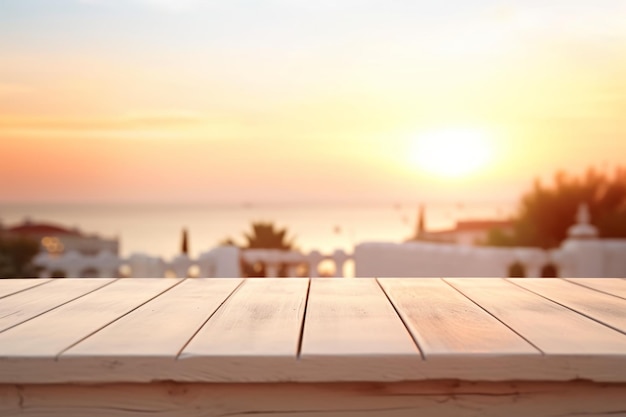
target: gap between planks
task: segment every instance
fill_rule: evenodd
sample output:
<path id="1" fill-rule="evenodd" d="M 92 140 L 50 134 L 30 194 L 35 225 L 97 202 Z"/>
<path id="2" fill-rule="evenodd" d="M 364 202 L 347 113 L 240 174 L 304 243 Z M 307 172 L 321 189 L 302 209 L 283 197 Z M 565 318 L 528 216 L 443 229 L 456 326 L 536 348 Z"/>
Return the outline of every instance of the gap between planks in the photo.
<path id="1" fill-rule="evenodd" d="M 611 278 L 602 279 L 594 278 L 585 278 L 567 279 L 561 278 L 566 282 L 584 287 L 584 288 L 591 289 L 598 292 L 616 297 L 626 300 L 626 283 L 623 279 Z"/>
<path id="2" fill-rule="evenodd" d="M 165 293 L 184 282 L 187 278 L 180 280 L 152 297 L 140 303 L 130 310 L 126 312 L 95 330 L 89 333 L 80 339 L 70 345 L 61 351 L 56 355 L 57 361 L 61 355 L 72 348 L 88 338 L 121 319 L 134 311 Z"/>
<path id="3" fill-rule="evenodd" d="M 0 293 L 0 299 L 23 292 L 28 290 L 34 288 L 41 286 L 47 283 L 52 282 L 52 279 L 2 279 L 2 284 L 6 285 L 7 282 L 12 281 L 11 284 L 17 284 L 18 289 L 10 290 L 5 294 Z M 37 283 L 31 285 L 32 281 L 37 281 Z"/>
<path id="4" fill-rule="evenodd" d="M 580 299 L 567 299 L 572 294 L 558 294 L 554 288 L 538 288 L 537 284 L 541 287 L 550 282 L 550 284 L 557 282 L 559 286 L 571 287 L 572 291 L 583 292 L 600 302 L 611 303 L 617 309 L 626 309 L 626 300 L 583 286 L 570 284 L 566 279 L 521 279 L 507 278 L 506 281 L 534 294 L 559 305 L 622 334 L 626 335 L 626 321 L 623 317 L 616 323 L 615 317 L 611 317 L 604 312 L 593 306 L 589 307 L 580 303 Z M 616 307 L 615 304 L 621 304 Z"/>
<path id="5" fill-rule="evenodd" d="M 458 288 L 452 284 L 446 279 L 441 280 L 451 287 L 469 300 L 495 319 L 511 330 L 514 333 L 524 340 L 536 349 L 543 355 L 546 353 L 541 349 L 534 343 L 525 336 L 516 330 L 497 316 L 491 312 L 479 303 L 466 294 Z M 488 278 L 491 279 L 501 279 L 499 278 Z"/>
<path id="6" fill-rule="evenodd" d="M 246 281 L 245 279 L 241 279 L 240 283 L 236 287 L 219 305 L 207 318 L 198 328 L 185 343 L 179 350 L 176 354 L 176 360 L 180 360 L 179 359 L 182 353 L 185 349 L 202 329 L 204 328 L 209 321 L 240 289 Z"/>
<path id="7" fill-rule="evenodd" d="M 309 299 L 310 295 L 311 285 L 311 279 L 312 278 L 308 277 L 308 284 L 304 302 L 305 302 L 302 322 L 301 323 L 298 345 L 297 349 L 296 360 L 301 360 L 302 347 L 305 329 L 305 325 L 307 317 L 307 312 Z"/>
<path id="8" fill-rule="evenodd" d="M 22 321 L 17 321 L 3 328 L 0 328 L 0 333 L 2 333 L 57 309 L 114 283 L 117 279 L 96 279 L 85 282 L 91 284 L 103 284 L 90 289 L 88 288 L 83 292 L 62 301 L 57 303 L 51 304 L 42 308 L 37 311 L 37 306 L 32 306 L 35 311 L 31 310 L 30 313 L 33 315 L 28 315 L 28 309 L 21 308 L 20 312 L 25 313 L 25 317 Z M 55 282 L 44 288 L 40 284 L 12 294 L 10 298 L 6 299 L 9 303 L 17 298 L 20 301 L 25 302 L 18 297 L 31 296 L 40 290 L 58 289 L 55 287 L 61 287 L 68 284 L 77 279 L 64 279 Z M 29 300 L 25 300 L 27 305 Z"/>
<path id="9" fill-rule="evenodd" d="M 385 290 L 385 288 L 381 285 L 379 276 L 375 280 L 381 290 L 385 296 L 389 304 L 390 304 L 399 320 L 403 325 L 405 329 L 411 337 L 419 353 L 422 360 L 426 359 L 423 351 L 418 340 L 413 334 L 410 329 L 407 323 L 402 316 L 399 311 L 396 305 L 392 301 L 389 295 Z"/>

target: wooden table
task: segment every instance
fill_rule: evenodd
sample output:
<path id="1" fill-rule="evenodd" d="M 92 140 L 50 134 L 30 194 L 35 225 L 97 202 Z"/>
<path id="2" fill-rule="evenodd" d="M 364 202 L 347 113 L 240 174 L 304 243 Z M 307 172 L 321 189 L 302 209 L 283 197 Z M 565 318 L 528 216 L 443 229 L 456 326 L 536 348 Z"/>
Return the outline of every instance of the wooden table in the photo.
<path id="1" fill-rule="evenodd" d="M 626 416 L 626 280 L 620 279 L 314 279 L 117 279 L 0 280 L 0 416 L 8 416 L 272 416 L 612 416 Z"/>

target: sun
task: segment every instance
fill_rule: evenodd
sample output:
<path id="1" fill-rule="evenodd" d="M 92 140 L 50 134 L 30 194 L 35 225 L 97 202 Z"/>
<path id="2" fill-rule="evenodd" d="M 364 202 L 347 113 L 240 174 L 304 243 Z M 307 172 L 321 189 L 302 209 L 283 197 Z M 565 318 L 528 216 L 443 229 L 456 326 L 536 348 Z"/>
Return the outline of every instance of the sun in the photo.
<path id="1" fill-rule="evenodd" d="M 452 178 L 471 174 L 477 172 L 487 164 L 493 155 L 488 134 L 484 131 L 473 129 L 439 129 L 419 134 L 413 141 L 410 156 L 412 163 L 421 169 L 435 175 Z"/>

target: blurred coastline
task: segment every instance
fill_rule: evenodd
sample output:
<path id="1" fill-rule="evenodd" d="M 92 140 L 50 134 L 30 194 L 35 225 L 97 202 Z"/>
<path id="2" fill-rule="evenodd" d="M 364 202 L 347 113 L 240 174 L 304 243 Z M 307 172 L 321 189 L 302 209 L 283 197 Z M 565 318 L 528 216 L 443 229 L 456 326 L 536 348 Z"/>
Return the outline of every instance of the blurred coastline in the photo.
<path id="1" fill-rule="evenodd" d="M 367 241 L 391 241 L 398 242 L 409 238 L 415 231 L 419 205 L 414 203 L 321 203 L 257 204 L 253 203 L 231 204 L 108 204 L 104 205 L 88 204 L 0 204 L 0 220 L 6 226 L 27 220 L 57 224 L 108 237 L 118 237 L 120 241 L 120 255 L 127 256 L 138 251 L 157 256 L 170 257 L 179 253 L 181 228 L 188 228 L 190 236 L 190 254 L 195 255 L 214 247 L 227 238 L 239 239 L 253 221 L 271 221 L 287 229 L 299 249 L 330 251 L 336 249 L 351 250 L 356 243 Z M 485 202 L 468 204 L 452 203 L 438 203 L 426 204 L 426 225 L 429 230 L 439 230 L 453 227 L 457 220 L 472 219 L 503 219 L 512 214 L 515 207 L 514 203 Z"/>

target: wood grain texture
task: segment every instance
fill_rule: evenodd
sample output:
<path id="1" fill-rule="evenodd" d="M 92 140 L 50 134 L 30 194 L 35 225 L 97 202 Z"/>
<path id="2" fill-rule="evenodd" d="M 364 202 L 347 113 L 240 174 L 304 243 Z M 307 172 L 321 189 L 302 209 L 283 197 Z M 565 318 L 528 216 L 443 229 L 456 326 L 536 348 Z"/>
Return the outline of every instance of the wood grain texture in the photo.
<path id="1" fill-rule="evenodd" d="M 559 369 L 563 371 L 569 369 L 576 369 L 576 376 L 599 380 L 626 375 L 626 336 L 618 332 L 579 314 L 501 279 L 494 278 L 474 279 L 445 279 L 451 284 L 468 297 L 541 350 L 546 354 L 545 373 Z"/>
<path id="2" fill-rule="evenodd" d="M 111 283 L 114 279 L 58 279 L 46 285 L 33 287 L 25 291 L 18 292 L 1 300 L 0 301 L 0 332 L 4 331 L 10 328 L 87 294 L 104 286 Z M 0 285 L 1 289 L 5 285 Z"/>
<path id="3" fill-rule="evenodd" d="M 266 278 L 262 279 L 248 279 L 243 284 L 201 329 L 182 352 L 178 360 L 190 366 L 200 373 L 205 373 L 206 378 L 230 378 L 241 381 L 264 379 L 269 381 L 284 379 L 294 370 L 300 339 L 309 283 L 309 279 L 295 278 Z"/>
<path id="4" fill-rule="evenodd" d="M 561 279 L 508 279 L 517 285 L 532 291 L 558 303 L 568 307 L 622 332 L 626 333 L 626 300 L 567 282 Z"/>
<path id="5" fill-rule="evenodd" d="M 172 383 L 85 385 L 0 385 L 0 414 L 5 417 L 38 417 L 42 416 L 85 417 L 143 417 L 149 414 L 164 417 L 238 417 L 250 416 L 281 417 L 289 416 L 312 417 L 356 417 L 360 416 L 401 417 L 427 416 L 438 417 L 565 417 L 569 416 L 626 417 L 626 384 L 597 384 L 580 381 L 557 383 L 527 382 L 482 383 L 455 381 L 428 381 L 423 383 L 293 384 L 178 384 Z"/>
<path id="6" fill-rule="evenodd" d="M 456 278 L 458 279 L 445 279 L 465 295 L 547 354 L 562 355 L 587 355 L 591 354 L 612 355 L 626 355 L 626 336 L 555 303 L 547 302 L 544 298 L 518 287 L 502 279 L 492 278 L 476 279 Z"/>
<path id="7" fill-rule="evenodd" d="M 188 279 L 128 314 L 61 354 L 57 363 L 60 368 L 76 382 L 93 382 L 95 374 L 100 382 L 145 382 L 155 380 L 194 379 L 194 366 L 187 367 L 175 360 L 182 349 L 209 318 L 238 286 L 242 279 L 227 279 Z"/>
<path id="8" fill-rule="evenodd" d="M 313 355 L 403 355 L 420 356 L 419 351 L 407 330 L 374 278 L 339 280 L 321 278 L 311 279 L 311 282 L 302 349 L 302 356 Z"/>
<path id="9" fill-rule="evenodd" d="M 242 279 L 187 279 L 187 280 L 147 303 L 78 344 L 62 354 L 61 358 L 98 356 L 103 358 L 128 357 L 157 357 L 174 359 L 195 333 L 237 287 L 241 283 Z"/>
<path id="10" fill-rule="evenodd" d="M 575 278 L 573 279 L 568 279 L 565 281 L 577 284 L 603 292 L 608 294 L 626 299 L 626 280 L 615 278 Z"/>
<path id="11" fill-rule="evenodd" d="M 69 383 L 149 383 L 157 381 L 258 383 L 365 381 L 433 380 L 442 379 L 482 381 L 563 381 L 582 379 L 604 382 L 626 382 L 621 341 L 608 334 L 626 337 L 618 332 L 505 280 L 483 283 L 490 296 L 480 301 L 480 292 L 464 295 L 441 279 L 378 279 L 394 302 L 393 306 L 373 280 L 313 280 L 309 291 L 309 279 L 249 279 L 233 291 L 237 281 L 229 281 L 223 289 L 220 280 L 123 279 L 0 333 L 0 383 L 22 384 Z M 593 303 L 612 301 L 612 309 L 622 306 L 625 300 L 561 280 L 554 280 L 562 298 L 572 292 L 588 304 L 589 294 L 598 298 Z M 426 360 L 421 360 L 414 339 L 421 345 Z M 611 316 L 614 321 L 626 312 L 622 307 Z M 192 338 L 177 360 L 175 354 Z M 484 282 L 470 279 L 458 285 Z M 545 355 L 533 347 L 531 343 L 543 348 Z M 532 286 L 533 281 L 525 278 L 522 282 Z M 551 285 L 549 279 L 536 281 Z"/>
<path id="12" fill-rule="evenodd" d="M 337 374 L 350 375 L 359 379 L 371 378 L 381 374 L 396 375 L 398 380 L 410 379 L 414 368 L 422 361 L 421 355 L 410 335 L 375 279 L 368 278 L 339 280 L 335 279 L 316 278 L 311 280 L 300 360 L 303 364 L 331 377 L 342 378 Z"/>
<path id="13" fill-rule="evenodd" d="M 145 279 L 141 280 L 121 279 L 96 291 L 0 334 L 0 358 L 39 358 L 49 361 L 53 361 L 64 350 L 105 326 L 176 284 L 179 280 L 161 279 Z"/>
<path id="14" fill-rule="evenodd" d="M 293 278 L 289 279 L 278 278 L 274 279 L 248 279 L 239 289 L 205 325 L 186 347 L 181 356 L 215 355 L 296 356 L 308 287 L 308 279 Z"/>
<path id="15" fill-rule="evenodd" d="M 427 360 L 432 356 L 477 355 L 538 355 L 541 353 L 501 323 L 440 279 L 424 279 L 420 280 L 408 279 L 385 278 L 378 280 L 408 327 Z"/>
<path id="16" fill-rule="evenodd" d="M 535 379 L 562 380 L 580 377 L 578 369 L 565 367 L 558 361 L 553 363 L 551 358 L 547 359 L 541 352 L 469 299 L 440 279 L 411 279 L 385 278 L 378 280 L 389 296 L 425 356 L 425 360 L 413 374 L 412 380 L 427 379 L 503 380 L 510 379 L 513 374 L 517 380 L 531 380 Z M 620 373 L 603 372 L 600 376 L 601 380 L 621 380 L 624 376 Z M 588 378 L 597 377 L 595 373 Z"/>
<path id="17" fill-rule="evenodd" d="M 0 299 L 13 294 L 38 286 L 42 285 L 51 281 L 51 279 L 0 279 Z"/>

